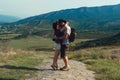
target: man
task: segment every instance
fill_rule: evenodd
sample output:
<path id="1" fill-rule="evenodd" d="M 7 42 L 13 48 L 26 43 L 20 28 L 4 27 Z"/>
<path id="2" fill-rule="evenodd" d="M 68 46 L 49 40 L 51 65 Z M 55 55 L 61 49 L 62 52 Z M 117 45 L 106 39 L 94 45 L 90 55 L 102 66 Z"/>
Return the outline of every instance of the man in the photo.
<path id="1" fill-rule="evenodd" d="M 66 49 L 70 48 L 69 47 L 69 39 L 68 39 L 70 35 L 71 31 L 71 30 L 70 26 L 69 26 L 67 21 L 62 19 L 59 19 L 59 24 L 61 27 L 61 31 L 65 33 L 64 34 L 62 37 L 57 37 L 57 39 L 62 39 L 63 40 L 61 44 L 61 50 L 60 48 L 61 54 L 61 59 L 62 57 L 65 65 L 65 66 L 59 69 L 65 71 L 66 71 L 70 69 L 70 67 L 68 63 L 68 58 L 66 54 Z"/>

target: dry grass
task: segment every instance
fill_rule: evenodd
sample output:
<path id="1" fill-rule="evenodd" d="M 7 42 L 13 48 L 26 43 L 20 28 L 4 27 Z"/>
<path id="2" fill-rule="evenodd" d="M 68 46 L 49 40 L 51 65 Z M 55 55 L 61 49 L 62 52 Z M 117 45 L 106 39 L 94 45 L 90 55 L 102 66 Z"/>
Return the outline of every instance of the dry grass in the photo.
<path id="1" fill-rule="evenodd" d="M 71 52 L 69 55 L 70 59 L 73 59 L 81 61 L 87 64 L 88 64 L 88 68 L 91 70 L 95 71 L 96 73 L 96 80 L 120 80 L 120 66 L 119 68 L 120 64 L 120 46 L 107 46 L 105 47 L 98 47 L 86 49 L 82 49 L 74 52 L 74 54 Z"/>
<path id="2" fill-rule="evenodd" d="M 8 80 L 12 79 L 13 80 L 23 80 L 27 78 L 29 78 L 35 75 L 39 70 L 36 68 L 34 67 L 36 66 L 42 62 L 42 58 L 40 54 L 38 54 L 34 51 L 27 51 L 19 49 L 8 48 L 2 47 L 0 49 L 1 49 L 0 52 L 0 79 Z"/>

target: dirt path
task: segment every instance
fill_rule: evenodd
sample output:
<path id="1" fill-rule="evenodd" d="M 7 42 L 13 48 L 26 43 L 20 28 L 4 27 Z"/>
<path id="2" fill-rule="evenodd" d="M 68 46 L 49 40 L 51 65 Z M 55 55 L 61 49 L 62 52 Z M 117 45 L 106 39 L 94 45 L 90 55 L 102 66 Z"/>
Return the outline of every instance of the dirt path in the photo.
<path id="1" fill-rule="evenodd" d="M 37 77 L 29 79 L 26 80 L 95 80 L 94 77 L 94 72 L 92 71 L 87 70 L 85 64 L 82 63 L 77 61 L 71 60 L 69 60 L 69 65 L 70 63 L 71 69 L 68 71 L 61 71 L 59 70 L 55 71 L 54 72 L 50 66 L 52 63 L 52 59 L 48 59 L 44 60 L 42 64 L 36 67 L 37 68 L 41 69 L 40 70 L 38 73 Z M 58 62 L 59 63 L 59 67 L 62 67 L 63 66 L 63 62 L 60 58 Z"/>

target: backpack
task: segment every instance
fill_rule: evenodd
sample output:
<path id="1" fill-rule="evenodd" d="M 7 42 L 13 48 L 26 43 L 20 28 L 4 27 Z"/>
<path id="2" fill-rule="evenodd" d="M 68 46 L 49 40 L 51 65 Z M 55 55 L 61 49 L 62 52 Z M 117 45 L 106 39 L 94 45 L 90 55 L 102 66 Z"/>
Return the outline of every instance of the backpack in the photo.
<path id="1" fill-rule="evenodd" d="M 69 37 L 69 42 L 74 42 L 75 41 L 76 33 L 75 29 L 73 28 L 71 28 L 71 33 Z"/>

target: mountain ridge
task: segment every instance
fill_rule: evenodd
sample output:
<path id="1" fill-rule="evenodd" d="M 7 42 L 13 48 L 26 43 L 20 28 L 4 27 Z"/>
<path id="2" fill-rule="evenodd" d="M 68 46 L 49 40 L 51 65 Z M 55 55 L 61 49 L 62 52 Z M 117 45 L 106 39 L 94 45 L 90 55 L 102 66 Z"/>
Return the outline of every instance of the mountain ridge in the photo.
<path id="1" fill-rule="evenodd" d="M 89 29 L 93 29 L 93 28 L 97 30 L 103 30 L 105 27 L 106 29 L 106 24 L 108 24 L 110 22 L 117 22 L 115 21 L 119 22 L 116 24 L 120 23 L 120 4 L 116 4 L 118 5 L 103 6 L 99 7 L 84 7 L 71 9 L 67 9 L 58 11 L 54 11 L 49 13 L 39 15 L 26 18 L 15 23 L 18 24 L 26 24 L 26 22 L 28 26 L 30 26 L 32 22 L 32 25 L 35 24 L 34 26 L 43 27 L 44 24 L 45 26 L 45 24 L 41 22 L 46 21 L 46 23 L 48 26 L 47 28 L 51 26 L 52 22 L 55 22 L 53 21 L 63 18 L 61 19 L 65 19 L 69 21 L 74 28 L 75 25 L 75 28 L 80 29 L 84 29 L 88 30 Z M 117 28 L 119 28 L 118 26 Z M 102 25 L 99 25 L 100 24 Z M 101 28 L 102 26 L 102 29 Z"/>
<path id="2" fill-rule="evenodd" d="M 21 19 L 22 18 L 14 16 L 8 15 L 0 14 L 0 24 L 7 23 L 15 22 Z"/>
<path id="3" fill-rule="evenodd" d="M 89 31 L 97 33 L 99 31 L 103 31 L 102 34 L 104 34 L 104 32 L 116 32 L 116 33 L 120 31 L 120 9 L 120 4 L 116 4 L 118 5 L 103 6 L 97 7 L 84 7 L 71 9 L 67 9 L 58 11 L 55 11 L 48 13 L 35 16 L 32 16 L 18 21 L 10 24 L 5 24 L 1 27 L 4 27 L 8 29 L 5 29 L 11 32 L 19 33 L 24 34 L 22 33 L 29 34 L 39 35 L 43 34 L 42 36 L 46 35 L 50 36 L 50 34 L 49 34 L 52 30 L 52 23 L 57 20 L 60 19 L 64 19 L 70 22 L 70 26 L 74 27 L 77 30 L 78 34 L 82 31 Z M 43 33 L 44 31 L 44 35 Z"/>
<path id="4" fill-rule="evenodd" d="M 115 18 L 115 19 L 119 18 L 117 19 L 120 19 L 120 13 L 119 15 L 120 11 L 116 10 L 120 8 L 120 4 L 116 4 L 118 5 L 103 6 L 97 7 L 83 7 L 77 8 L 67 9 L 56 11 L 51 12 L 35 16 L 29 17 L 19 21 L 17 22 L 22 22 L 23 21 L 24 23 L 24 20 L 29 21 L 36 19 L 35 20 L 49 19 L 54 20 L 63 18 L 70 19 L 79 18 L 78 17 L 82 19 L 83 21 L 83 18 L 87 18 L 85 17 L 90 18 L 88 20 L 94 17 L 95 16 L 99 16 L 101 18 L 102 15 L 104 17 L 105 16 L 109 18 L 109 16 L 114 15 L 112 16 L 114 16 L 113 19 Z M 113 10 L 113 13 L 110 13 L 109 12 L 112 10 Z M 101 15 L 98 13 L 103 12 Z M 60 14 L 66 14 L 64 16 Z M 73 17 L 71 18 L 71 14 Z M 78 12 L 79 14 L 80 15 L 77 14 Z M 107 14 L 109 13 L 109 15 Z M 118 13 L 115 13 L 116 12 Z M 117 14 L 117 17 L 116 16 Z"/>

